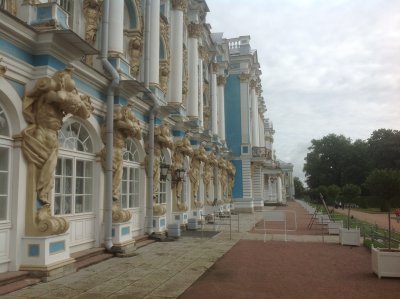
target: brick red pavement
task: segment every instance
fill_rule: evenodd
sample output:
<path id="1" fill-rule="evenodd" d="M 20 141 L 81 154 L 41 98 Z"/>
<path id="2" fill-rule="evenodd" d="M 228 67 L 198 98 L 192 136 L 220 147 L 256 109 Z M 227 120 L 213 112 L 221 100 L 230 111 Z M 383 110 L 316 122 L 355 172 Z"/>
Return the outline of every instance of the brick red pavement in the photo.
<path id="1" fill-rule="evenodd" d="M 241 240 L 221 258 L 178 298 L 185 299 L 205 298 L 210 299 L 216 298 L 289 299 L 362 299 L 400 298 L 400 279 L 384 278 L 380 279 L 372 273 L 370 251 L 364 247 L 356 247 L 342 246 L 338 244 L 271 241 L 267 242 L 250 240 Z M 307 229 L 310 217 L 300 205 L 294 202 L 289 202 L 287 207 L 280 207 L 276 209 L 297 211 L 298 229 L 288 234 L 321 234 L 321 226 L 313 226 L 312 230 Z M 288 229 L 294 222 L 289 219 Z"/>

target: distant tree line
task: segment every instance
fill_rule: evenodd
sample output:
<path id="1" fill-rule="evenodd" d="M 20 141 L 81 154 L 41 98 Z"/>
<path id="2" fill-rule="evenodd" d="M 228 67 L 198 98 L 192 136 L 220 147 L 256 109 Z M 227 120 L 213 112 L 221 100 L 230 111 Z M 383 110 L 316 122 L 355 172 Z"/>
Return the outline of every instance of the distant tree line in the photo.
<path id="1" fill-rule="evenodd" d="M 320 192 L 331 205 L 336 201 L 344 203 L 354 203 L 362 207 L 378 207 L 385 211 L 388 207 L 388 203 L 392 206 L 400 207 L 400 131 L 389 129 L 380 129 L 373 132 L 366 141 L 358 139 L 354 141 L 342 135 L 330 134 L 318 140 L 313 139 L 305 160 L 304 169 L 308 190 L 307 194 L 312 199 L 318 199 Z M 295 194 L 305 193 L 305 189 L 299 179 L 295 177 Z"/>

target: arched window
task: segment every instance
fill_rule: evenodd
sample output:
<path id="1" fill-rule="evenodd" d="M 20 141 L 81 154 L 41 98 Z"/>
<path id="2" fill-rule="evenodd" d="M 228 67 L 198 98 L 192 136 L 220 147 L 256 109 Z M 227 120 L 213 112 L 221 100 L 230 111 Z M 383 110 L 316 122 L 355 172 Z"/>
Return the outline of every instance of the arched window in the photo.
<path id="1" fill-rule="evenodd" d="M 56 167 L 54 193 L 54 214 L 74 214 L 92 212 L 93 170 L 93 166 L 95 155 L 92 153 L 93 149 L 92 142 L 88 132 L 82 124 L 73 120 L 67 120 L 63 126 L 59 133 L 60 152 Z"/>
<path id="2" fill-rule="evenodd" d="M 9 192 L 10 170 L 10 152 L 11 144 L 9 124 L 6 116 L 4 111 L 0 105 L 0 221 L 6 221 L 9 217 L 8 213 L 9 199 Z"/>
<path id="3" fill-rule="evenodd" d="M 166 186 L 167 188 L 166 180 L 162 181 L 160 179 L 159 186 L 159 191 L 157 195 L 157 203 L 160 204 L 165 204 L 166 202 Z M 161 154 L 160 160 L 160 164 L 167 163 L 165 162 L 166 160 L 164 154 Z"/>
<path id="4" fill-rule="evenodd" d="M 121 204 L 122 208 L 135 208 L 139 207 L 139 187 L 140 189 L 139 180 L 140 176 L 139 172 L 140 168 L 139 159 L 139 154 L 135 144 L 132 139 L 128 138 L 125 144 L 125 147 L 123 153 L 124 166 L 123 167 L 123 174 L 121 182 Z"/>

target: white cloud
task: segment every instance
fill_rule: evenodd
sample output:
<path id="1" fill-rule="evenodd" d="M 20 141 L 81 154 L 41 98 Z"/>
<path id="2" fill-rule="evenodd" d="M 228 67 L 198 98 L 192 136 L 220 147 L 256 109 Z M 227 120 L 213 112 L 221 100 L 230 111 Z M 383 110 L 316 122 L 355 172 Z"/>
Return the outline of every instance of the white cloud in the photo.
<path id="1" fill-rule="evenodd" d="M 330 133 L 342 134 L 353 139 L 367 139 L 373 130 L 381 128 L 400 129 L 400 1 L 393 0 L 244 0 L 207 0 L 210 11 L 207 20 L 211 24 L 213 32 L 224 32 L 224 37 L 228 38 L 243 35 L 250 35 L 252 48 L 257 49 L 262 72 L 263 95 L 266 100 L 268 110 L 266 116 L 273 121 L 276 133 L 274 145 L 279 158 L 295 164 L 295 174 L 301 177 L 304 160 L 311 140 L 320 138 Z"/>

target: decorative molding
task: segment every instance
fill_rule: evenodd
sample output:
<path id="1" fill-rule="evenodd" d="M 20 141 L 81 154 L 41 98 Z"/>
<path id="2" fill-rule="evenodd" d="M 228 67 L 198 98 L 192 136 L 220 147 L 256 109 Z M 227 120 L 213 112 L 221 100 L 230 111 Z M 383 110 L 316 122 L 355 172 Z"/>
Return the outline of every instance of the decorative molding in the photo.
<path id="1" fill-rule="evenodd" d="M 200 38 L 202 34 L 203 28 L 204 27 L 200 24 L 198 24 L 191 22 L 188 26 L 188 34 L 189 38 Z"/>
<path id="2" fill-rule="evenodd" d="M 203 46 L 199 46 L 199 48 L 198 49 L 200 58 L 206 63 L 208 63 L 209 58 L 208 55 L 208 50 Z"/>
<path id="3" fill-rule="evenodd" d="M 257 83 L 256 80 L 250 80 L 250 87 L 251 89 L 255 89 L 257 87 Z"/>
<path id="4" fill-rule="evenodd" d="M 218 86 L 223 85 L 225 85 L 226 81 L 226 77 L 222 75 L 218 75 L 217 80 L 217 84 Z"/>
<path id="5" fill-rule="evenodd" d="M 177 10 L 186 11 L 188 6 L 188 4 L 187 0 L 173 0 L 171 1 L 172 7 L 172 9 Z"/>
<path id="6" fill-rule="evenodd" d="M 240 78 L 240 82 L 242 83 L 246 83 L 248 82 L 250 78 L 250 74 L 246 73 L 244 73 L 242 72 L 239 77 Z"/>

